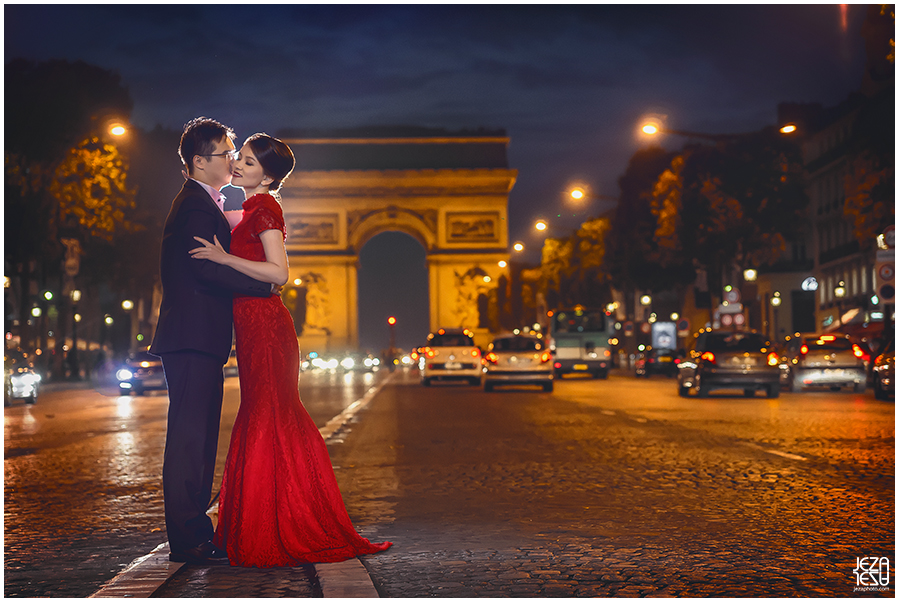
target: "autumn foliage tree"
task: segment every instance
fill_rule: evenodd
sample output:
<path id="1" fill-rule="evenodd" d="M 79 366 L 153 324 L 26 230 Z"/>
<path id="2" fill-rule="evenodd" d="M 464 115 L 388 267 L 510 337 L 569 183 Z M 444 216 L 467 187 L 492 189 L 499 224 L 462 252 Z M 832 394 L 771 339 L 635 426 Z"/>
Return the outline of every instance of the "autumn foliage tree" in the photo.
<path id="1" fill-rule="evenodd" d="M 133 104 L 118 75 L 83 62 L 49 61 L 41 64 L 16 58 L 5 66 L 5 200 L 4 231 L 5 273 L 15 279 L 21 319 L 31 304 L 32 283 L 53 290 L 62 302 L 65 298 L 60 284 L 63 280 L 65 241 L 77 240 L 85 254 L 85 260 L 96 259 L 102 263 L 116 256 L 111 247 L 116 236 L 138 230 L 139 226 L 129 219 L 128 214 L 134 207 L 134 192 L 127 184 L 128 162 L 118 149 L 99 137 L 106 115 L 127 119 Z M 65 333 L 58 333 L 58 343 L 61 348 Z"/>
<path id="2" fill-rule="evenodd" d="M 548 307 L 569 307 L 579 304 L 591 307 L 598 307 L 608 299 L 608 275 L 603 266 L 606 252 L 606 235 L 610 228 L 609 218 L 589 218 L 571 235 L 567 237 L 546 239 L 542 249 L 540 288 L 544 293 Z"/>
<path id="3" fill-rule="evenodd" d="M 789 241 L 799 237 L 807 201 L 803 188 L 803 174 L 799 147 L 778 137 L 773 128 L 724 140 L 715 145 L 691 145 L 684 148 L 658 177 L 651 195 L 651 210 L 656 219 L 656 228 L 652 236 L 659 250 L 650 254 L 650 260 L 664 268 L 683 269 L 687 261 L 708 271 L 711 290 L 719 290 L 733 269 L 764 267 L 778 262 Z"/>

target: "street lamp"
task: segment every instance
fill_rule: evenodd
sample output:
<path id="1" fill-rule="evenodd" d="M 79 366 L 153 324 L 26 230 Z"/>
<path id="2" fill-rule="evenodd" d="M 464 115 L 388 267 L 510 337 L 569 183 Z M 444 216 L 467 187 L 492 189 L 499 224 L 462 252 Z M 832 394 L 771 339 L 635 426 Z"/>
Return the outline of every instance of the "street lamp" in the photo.
<path id="1" fill-rule="evenodd" d="M 773 309 L 773 340 L 777 340 L 779 336 L 778 325 L 778 310 L 782 302 L 781 295 L 779 291 L 775 291 L 772 298 L 770 300 L 770 304 Z"/>
<path id="2" fill-rule="evenodd" d="M 524 244 L 520 242 L 516 242 L 513 246 L 514 251 L 518 252 L 522 252 L 525 248 Z"/>
<path id="3" fill-rule="evenodd" d="M 838 326 L 842 326 L 842 316 L 843 300 L 846 296 L 847 291 L 846 290 L 845 282 L 842 280 L 838 282 L 838 283 L 834 290 L 834 295 L 837 300 L 838 310 Z"/>
<path id="4" fill-rule="evenodd" d="M 71 377 L 76 380 L 80 379 L 80 371 L 78 361 L 78 343 L 77 326 L 81 318 L 77 311 L 77 306 L 82 296 L 82 291 L 75 289 L 70 292 L 70 297 L 72 304 L 72 316 L 73 320 L 72 327 L 72 335 L 73 345 L 68 357 L 70 365 Z"/>
<path id="5" fill-rule="evenodd" d="M 547 230 L 548 226 L 547 222 L 543 219 L 539 219 L 539 220 L 535 222 L 534 228 L 538 231 L 542 232 L 546 230 Z"/>

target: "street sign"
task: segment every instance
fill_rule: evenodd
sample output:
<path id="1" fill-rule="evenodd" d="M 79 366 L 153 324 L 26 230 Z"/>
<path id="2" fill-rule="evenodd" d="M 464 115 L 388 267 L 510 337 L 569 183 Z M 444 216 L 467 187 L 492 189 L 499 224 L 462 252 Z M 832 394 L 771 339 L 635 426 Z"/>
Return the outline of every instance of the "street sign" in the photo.
<path id="1" fill-rule="evenodd" d="M 735 314 L 734 317 L 734 324 L 737 326 L 743 326 L 745 323 L 745 319 L 744 314 L 740 313 L 742 314 Z"/>
<path id="2" fill-rule="evenodd" d="M 634 333 L 634 325 L 632 321 L 626 321 L 624 324 L 624 329 L 623 329 L 625 337 L 631 337 Z"/>
<path id="3" fill-rule="evenodd" d="M 687 337 L 690 333 L 690 323 L 688 319 L 682 317 L 677 323 L 677 337 Z"/>
<path id="4" fill-rule="evenodd" d="M 723 314 L 721 317 L 721 322 L 722 326 L 726 326 L 727 327 L 732 325 L 733 319 L 732 315 L 730 314 Z"/>
<path id="5" fill-rule="evenodd" d="M 722 303 L 718 308 L 718 312 L 721 314 L 735 314 L 743 312 L 743 305 L 740 303 L 727 303 L 729 304 Z"/>
<path id="6" fill-rule="evenodd" d="M 651 324 L 648 322 L 642 322 L 640 328 L 642 333 L 647 334 L 651 333 Z"/>
<path id="7" fill-rule="evenodd" d="M 734 304 L 741 301 L 741 296 L 740 291 L 736 288 L 726 288 L 723 296 L 725 301 L 729 302 L 729 305 Z"/>

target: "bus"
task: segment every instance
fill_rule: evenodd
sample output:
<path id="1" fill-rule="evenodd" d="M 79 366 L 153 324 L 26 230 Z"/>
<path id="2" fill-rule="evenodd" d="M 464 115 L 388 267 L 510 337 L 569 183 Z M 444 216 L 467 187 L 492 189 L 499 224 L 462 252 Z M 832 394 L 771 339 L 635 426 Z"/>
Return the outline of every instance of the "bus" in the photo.
<path id="1" fill-rule="evenodd" d="M 612 322 L 604 310 L 583 308 L 579 305 L 572 308 L 549 312 L 550 351 L 554 356 L 554 375 L 559 378 L 566 374 L 589 374 L 596 378 L 606 379 L 611 365 L 611 354 L 609 340 L 611 336 Z"/>

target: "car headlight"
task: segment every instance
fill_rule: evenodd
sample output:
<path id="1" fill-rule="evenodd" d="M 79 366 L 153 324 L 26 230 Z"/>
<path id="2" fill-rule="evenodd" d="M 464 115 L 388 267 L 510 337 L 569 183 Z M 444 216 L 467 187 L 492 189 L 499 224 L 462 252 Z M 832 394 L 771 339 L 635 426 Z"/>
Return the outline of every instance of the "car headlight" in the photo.
<path id="1" fill-rule="evenodd" d="M 11 381 L 16 385 L 20 387 L 31 387 L 39 381 L 39 378 L 35 375 L 31 373 L 22 373 L 20 374 L 15 374 L 11 376 Z"/>
<path id="2" fill-rule="evenodd" d="M 324 363 L 323 367 L 329 369 L 336 369 L 338 365 L 338 360 L 333 358 L 328 360 Z"/>
<path id="3" fill-rule="evenodd" d="M 343 368 L 348 370 L 351 369 L 355 366 L 355 362 L 352 358 L 348 357 L 342 360 L 340 364 Z"/>
<path id="4" fill-rule="evenodd" d="M 373 365 L 373 359 L 370 358 L 366 358 L 364 361 L 364 365 L 367 367 L 372 367 Z"/>
<path id="5" fill-rule="evenodd" d="M 121 368 L 123 369 L 118 370 L 116 374 L 116 378 L 121 381 L 127 381 L 133 378 L 134 375 L 132 371 L 126 368 Z"/>

